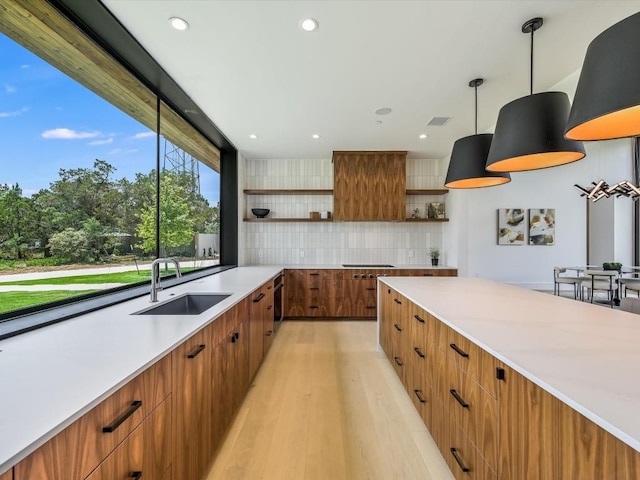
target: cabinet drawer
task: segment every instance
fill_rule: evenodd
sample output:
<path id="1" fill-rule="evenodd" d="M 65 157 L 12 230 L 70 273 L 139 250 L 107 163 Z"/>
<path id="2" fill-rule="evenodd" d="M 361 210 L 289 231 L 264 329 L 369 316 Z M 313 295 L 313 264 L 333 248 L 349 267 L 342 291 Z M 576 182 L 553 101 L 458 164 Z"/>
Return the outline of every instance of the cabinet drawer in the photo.
<path id="1" fill-rule="evenodd" d="M 0 474 L 0 480 L 13 480 L 13 469 L 10 469 L 10 470 L 4 473 L 5 474 Z"/>
<path id="2" fill-rule="evenodd" d="M 15 480 L 40 479 L 38 480 L 63 480 L 84 478 L 124 440 L 142 421 L 171 391 L 170 358 L 168 355 L 128 383 L 37 450 L 15 467 Z"/>
<path id="3" fill-rule="evenodd" d="M 146 478 L 151 478 L 144 475 L 144 430 L 142 425 L 137 428 L 101 463 L 97 469 L 86 478 L 86 480 L 130 480 Z"/>
<path id="4" fill-rule="evenodd" d="M 450 358 L 456 365 L 475 380 L 496 399 L 497 397 L 498 387 L 497 370 L 499 363 L 496 359 L 469 340 L 450 328 L 447 328 L 448 334 L 448 347 L 447 351 Z"/>
<path id="5" fill-rule="evenodd" d="M 458 480 L 497 480 L 497 476 L 495 472 L 484 460 L 478 451 L 466 437 L 463 431 L 452 421 L 450 423 L 449 448 L 443 454 L 454 476 Z"/>
<path id="6" fill-rule="evenodd" d="M 448 406 L 452 419 L 465 433 L 469 439 L 476 447 L 493 470 L 497 470 L 498 452 L 498 402 L 485 391 L 468 375 L 454 365 L 449 364 L 449 397 Z"/>

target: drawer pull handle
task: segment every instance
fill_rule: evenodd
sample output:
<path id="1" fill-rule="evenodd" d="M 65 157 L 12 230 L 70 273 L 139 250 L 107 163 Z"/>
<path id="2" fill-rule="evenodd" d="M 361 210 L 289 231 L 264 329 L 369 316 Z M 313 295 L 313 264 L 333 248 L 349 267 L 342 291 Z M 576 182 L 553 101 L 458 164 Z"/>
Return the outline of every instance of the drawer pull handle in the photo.
<path id="1" fill-rule="evenodd" d="M 238 332 L 234 332 L 231 337 L 231 341 L 232 343 L 236 343 L 237 342 L 239 338 L 239 334 Z"/>
<path id="2" fill-rule="evenodd" d="M 398 304 L 401 304 L 401 301 L 397 300 L 399 299 L 394 298 L 394 302 Z"/>
<path id="3" fill-rule="evenodd" d="M 414 347 L 414 350 L 420 358 L 425 358 L 425 354 L 418 348 L 420 347 Z"/>
<path id="4" fill-rule="evenodd" d="M 312 305 L 308 308 L 314 309 L 318 309 L 320 307 L 313 305 Z"/>
<path id="5" fill-rule="evenodd" d="M 416 389 L 415 388 L 414 393 L 421 403 L 425 403 L 427 402 L 422 395 L 422 394 L 421 390 Z"/>
<path id="6" fill-rule="evenodd" d="M 434 276 L 434 274 L 432 273 L 424 273 L 423 276 Z"/>
<path id="7" fill-rule="evenodd" d="M 133 471 L 129 478 L 133 480 L 138 480 L 142 479 L 142 472 L 140 471 Z"/>
<path id="8" fill-rule="evenodd" d="M 456 461 L 464 473 L 468 473 L 470 470 L 464 463 L 457 453 L 457 449 L 452 447 L 450 450 Z"/>
<path id="9" fill-rule="evenodd" d="M 273 330 L 268 330 L 270 331 L 267 331 L 265 335 L 267 336 L 271 336 L 273 332 L 271 331 Z"/>
<path id="10" fill-rule="evenodd" d="M 257 303 L 262 300 L 265 296 L 265 294 L 264 293 L 260 293 L 253 301 L 253 303 Z"/>
<path id="11" fill-rule="evenodd" d="M 469 408 L 470 405 L 463 400 L 460 396 L 455 389 L 451 389 L 450 392 L 451 394 L 456 400 L 463 408 Z"/>
<path id="12" fill-rule="evenodd" d="M 367 287 L 366 290 L 369 291 L 375 291 L 376 289 L 376 287 Z"/>
<path id="13" fill-rule="evenodd" d="M 394 359 L 395 363 L 399 366 L 403 366 L 403 363 L 400 358 L 396 356 L 395 358 L 394 356 Z"/>
<path id="14" fill-rule="evenodd" d="M 499 380 L 505 380 L 505 369 L 500 367 L 497 367 L 496 370 L 496 378 Z"/>
<path id="15" fill-rule="evenodd" d="M 200 345 L 191 353 L 187 355 L 187 358 L 192 359 L 197 357 L 206 347 L 207 346 L 203 344 L 201 345 Z"/>
<path id="16" fill-rule="evenodd" d="M 310 287 L 309 290 L 319 290 L 319 287 Z"/>
<path id="17" fill-rule="evenodd" d="M 451 343 L 450 346 L 453 350 L 461 356 L 465 358 L 469 358 L 469 354 L 460 349 L 455 343 Z"/>
<path id="18" fill-rule="evenodd" d="M 414 317 L 417 321 L 423 324 L 425 323 L 425 320 L 420 317 L 419 315 L 415 314 Z"/>
<path id="19" fill-rule="evenodd" d="M 267 310 L 271 310 L 273 307 L 274 306 L 270 305 L 267 307 Z"/>
<path id="20" fill-rule="evenodd" d="M 137 410 L 142 406 L 142 401 L 137 400 L 132 402 L 130 407 L 118 418 L 110 425 L 102 428 L 103 433 L 112 433 L 124 422 Z"/>
<path id="21" fill-rule="evenodd" d="M 376 309 L 376 306 L 368 306 L 365 308 L 370 309 Z"/>
<path id="22" fill-rule="evenodd" d="M 395 329 L 400 332 L 402 331 L 402 329 L 397 323 L 395 324 L 394 325 Z"/>
<path id="23" fill-rule="evenodd" d="M 317 273 L 311 273 L 308 275 L 313 276 L 317 276 L 320 274 L 316 272 Z"/>

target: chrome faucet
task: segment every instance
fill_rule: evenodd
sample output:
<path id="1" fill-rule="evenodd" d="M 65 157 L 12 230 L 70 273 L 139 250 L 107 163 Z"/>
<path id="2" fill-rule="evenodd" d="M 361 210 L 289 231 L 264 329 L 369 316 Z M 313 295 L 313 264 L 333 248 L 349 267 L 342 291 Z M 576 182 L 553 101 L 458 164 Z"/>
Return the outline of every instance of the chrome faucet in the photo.
<path id="1" fill-rule="evenodd" d="M 165 264 L 171 262 L 175 265 L 176 269 L 176 277 L 182 277 L 180 267 L 178 261 L 172 258 L 157 258 L 152 262 L 151 267 L 151 281 L 150 302 L 157 302 L 157 292 L 162 289 L 160 282 L 160 275 L 159 266 L 162 262 Z"/>

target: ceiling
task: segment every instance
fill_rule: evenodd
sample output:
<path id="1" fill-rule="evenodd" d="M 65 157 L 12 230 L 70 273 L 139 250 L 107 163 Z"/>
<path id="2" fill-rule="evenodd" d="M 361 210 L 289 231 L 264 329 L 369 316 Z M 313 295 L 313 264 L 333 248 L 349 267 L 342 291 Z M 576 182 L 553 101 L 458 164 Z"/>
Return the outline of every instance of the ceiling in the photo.
<path id="1" fill-rule="evenodd" d="M 501 105 L 529 93 L 529 36 L 521 32 L 521 24 L 532 17 L 542 16 L 545 24 L 535 35 L 534 91 L 546 90 L 580 68 L 589 42 L 610 25 L 640 10 L 640 1 L 518 0 L 330 1 L 102 0 L 117 18 L 247 158 L 330 158 L 333 150 L 407 150 L 412 158 L 443 158 L 449 155 L 455 139 L 474 133 L 474 93 L 467 83 L 478 76 L 486 79 L 479 91 L 479 133 L 494 126 Z M 186 19 L 191 28 L 182 32 L 171 29 L 168 18 L 176 16 Z M 316 19 L 320 27 L 314 32 L 304 32 L 298 24 L 307 16 Z M 444 127 L 426 127 L 433 116 L 453 117 Z M 373 113 L 377 107 L 390 107 L 393 112 L 382 117 Z"/>

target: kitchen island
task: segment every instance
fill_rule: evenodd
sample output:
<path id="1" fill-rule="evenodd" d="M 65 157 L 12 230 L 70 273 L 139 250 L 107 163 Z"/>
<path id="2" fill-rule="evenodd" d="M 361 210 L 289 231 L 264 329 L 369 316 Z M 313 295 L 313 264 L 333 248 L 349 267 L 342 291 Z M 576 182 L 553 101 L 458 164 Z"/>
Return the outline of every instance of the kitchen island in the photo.
<path id="1" fill-rule="evenodd" d="M 379 292 L 380 343 L 411 395 L 417 394 L 416 408 L 431 408 L 422 415 L 454 473 L 475 464 L 478 478 L 638 478 L 640 465 L 640 417 L 636 411 L 640 402 L 640 317 L 629 313 L 480 279 L 466 278 L 381 278 Z M 440 417 L 448 418 L 448 425 L 437 425 Z M 426 333 L 415 336 L 420 327 Z M 451 443 L 463 444 L 463 449 Z"/>

